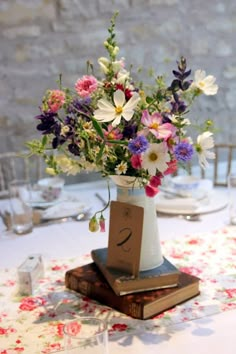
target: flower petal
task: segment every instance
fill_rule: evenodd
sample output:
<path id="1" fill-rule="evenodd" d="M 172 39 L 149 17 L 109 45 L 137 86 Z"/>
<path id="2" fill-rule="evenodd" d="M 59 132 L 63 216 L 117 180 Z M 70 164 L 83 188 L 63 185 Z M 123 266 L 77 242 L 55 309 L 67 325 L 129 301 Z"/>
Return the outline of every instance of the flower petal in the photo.
<path id="1" fill-rule="evenodd" d="M 133 117 L 134 111 L 132 110 L 126 110 L 122 113 L 122 117 L 127 121 L 128 121 Z"/>
<path id="2" fill-rule="evenodd" d="M 114 106 L 108 101 L 104 99 L 102 99 L 98 101 L 98 108 L 102 110 L 106 110 L 109 109 L 114 111 Z"/>
<path id="3" fill-rule="evenodd" d="M 125 111 L 127 109 L 134 109 L 137 105 L 140 99 L 140 98 L 139 94 L 135 92 L 129 100 L 125 105 L 124 107 Z"/>
<path id="4" fill-rule="evenodd" d="M 118 107 L 118 106 L 123 107 L 125 102 L 125 95 L 123 91 L 121 90 L 117 90 L 114 94 L 113 98 L 114 100 L 115 106 Z"/>

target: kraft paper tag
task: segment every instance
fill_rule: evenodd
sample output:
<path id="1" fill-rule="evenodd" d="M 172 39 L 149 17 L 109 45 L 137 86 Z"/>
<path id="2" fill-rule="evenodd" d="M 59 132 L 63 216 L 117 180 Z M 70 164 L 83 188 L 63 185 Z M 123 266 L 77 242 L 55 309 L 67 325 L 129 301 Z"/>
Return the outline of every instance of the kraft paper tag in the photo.
<path id="1" fill-rule="evenodd" d="M 109 237 L 108 247 L 107 266 L 120 270 L 132 275 L 137 276 L 139 272 L 139 268 L 142 236 L 143 220 L 144 209 L 141 207 L 117 201 L 111 201 L 110 208 L 110 214 Z"/>

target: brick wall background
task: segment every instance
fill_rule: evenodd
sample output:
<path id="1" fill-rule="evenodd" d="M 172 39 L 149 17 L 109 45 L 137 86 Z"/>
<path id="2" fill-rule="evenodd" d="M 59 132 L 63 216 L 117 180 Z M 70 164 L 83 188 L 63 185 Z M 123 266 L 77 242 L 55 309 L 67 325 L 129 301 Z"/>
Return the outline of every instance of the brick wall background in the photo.
<path id="1" fill-rule="evenodd" d="M 63 73 L 63 85 L 72 86 L 79 76 L 85 73 L 88 59 L 96 64 L 97 58 L 105 53 L 103 42 L 107 37 L 107 28 L 114 10 L 120 11 L 116 26 L 117 38 L 121 50 L 120 54 L 126 58 L 127 64 L 133 63 L 135 67 L 153 67 L 158 74 L 171 71 L 175 66 L 175 61 L 182 55 L 187 57 L 189 67 L 194 71 L 199 68 L 215 76 L 220 87 L 218 95 L 211 97 L 201 97 L 195 105 L 191 114 L 200 119 L 212 118 L 221 130 L 215 138 L 220 142 L 234 142 L 236 137 L 235 120 L 236 101 L 235 97 L 236 85 L 236 8 L 234 0 L 216 0 L 212 1 L 198 0 L 32 0 L 0 0 L 0 152 L 20 150 L 24 147 L 24 142 L 38 135 L 35 128 L 36 123 L 33 117 L 37 114 L 42 95 L 47 88 L 55 88 L 59 73 Z"/>

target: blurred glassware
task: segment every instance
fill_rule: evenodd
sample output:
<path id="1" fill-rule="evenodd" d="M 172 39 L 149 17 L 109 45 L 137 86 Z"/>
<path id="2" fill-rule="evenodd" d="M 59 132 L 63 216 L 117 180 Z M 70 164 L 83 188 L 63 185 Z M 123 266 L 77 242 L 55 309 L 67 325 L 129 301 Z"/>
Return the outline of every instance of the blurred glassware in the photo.
<path id="1" fill-rule="evenodd" d="M 231 225 L 236 225 L 236 174 L 229 174 L 228 177 L 228 185 L 229 203 L 229 221 Z"/>
<path id="2" fill-rule="evenodd" d="M 31 198 L 31 187 L 30 183 L 26 180 L 14 180 L 9 183 L 9 193 L 11 210 L 11 214 L 12 230 L 17 234 L 25 234 L 33 231 L 33 212 L 32 208 L 30 204 Z"/>
<path id="3" fill-rule="evenodd" d="M 65 324 L 63 328 L 64 335 L 65 341 L 65 353 L 70 354 L 87 354 L 91 353 L 96 354 L 108 354 L 108 334 L 106 322 L 100 319 L 93 317 L 78 317 L 72 321 Z"/>
<path id="4" fill-rule="evenodd" d="M 175 191 L 182 195 L 183 196 L 192 196 L 192 193 L 198 189 L 200 182 L 200 178 L 196 177 L 192 175 L 188 175 L 184 176 L 178 175 L 180 176 L 173 177 L 171 180 L 172 185 Z"/>
<path id="5" fill-rule="evenodd" d="M 48 177 L 50 178 L 46 178 L 40 179 L 37 183 L 37 184 L 39 188 L 42 192 L 42 197 L 45 201 L 50 202 L 59 198 L 62 192 L 65 182 L 65 180 L 61 178 L 57 177 Z"/>

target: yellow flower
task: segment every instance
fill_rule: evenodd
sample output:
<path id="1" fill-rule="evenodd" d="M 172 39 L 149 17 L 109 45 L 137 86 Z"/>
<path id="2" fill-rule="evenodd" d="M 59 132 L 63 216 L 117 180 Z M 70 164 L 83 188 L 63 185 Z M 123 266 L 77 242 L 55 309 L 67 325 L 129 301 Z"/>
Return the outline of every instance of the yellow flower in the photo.
<path id="1" fill-rule="evenodd" d="M 46 173 L 53 176 L 57 174 L 56 173 L 54 169 L 49 167 L 48 166 L 45 170 Z"/>
<path id="2" fill-rule="evenodd" d="M 59 156 L 55 156 L 54 159 L 59 168 L 65 173 L 67 174 L 76 175 L 79 171 L 80 173 L 80 168 L 77 162 L 74 161 L 63 155 L 57 155 Z"/>
<path id="3" fill-rule="evenodd" d="M 99 230 L 99 224 L 95 216 L 94 216 L 90 219 L 89 224 L 89 229 L 91 232 L 95 232 Z"/>

